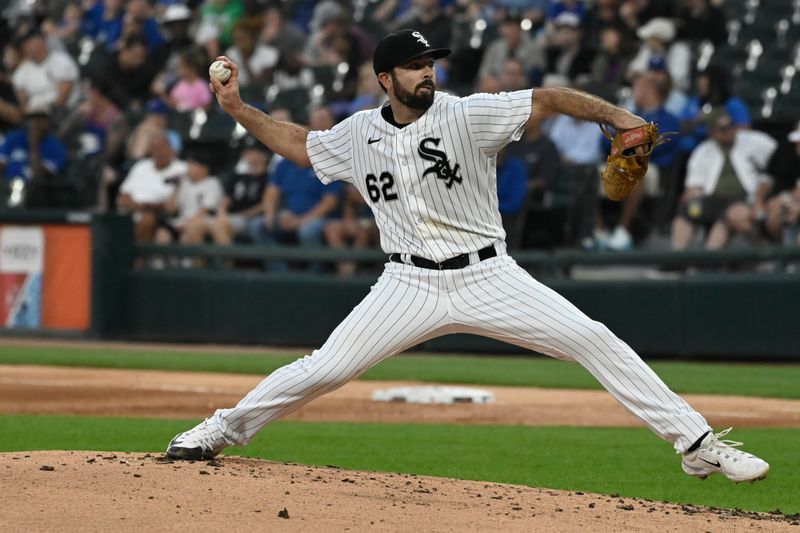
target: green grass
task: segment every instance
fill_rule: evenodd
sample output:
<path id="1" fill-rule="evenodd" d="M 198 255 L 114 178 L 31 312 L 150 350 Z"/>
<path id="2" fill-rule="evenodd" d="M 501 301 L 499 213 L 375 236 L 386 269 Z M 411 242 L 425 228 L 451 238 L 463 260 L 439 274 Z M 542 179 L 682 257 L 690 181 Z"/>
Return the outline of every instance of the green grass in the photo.
<path id="1" fill-rule="evenodd" d="M 362 379 L 385 380 L 415 380 L 448 383 L 590 389 L 601 389 L 600 384 L 579 365 L 538 357 L 490 357 L 412 354 L 390 358 L 364 374 Z M 261 355 L 255 354 L 197 353 L 176 350 L 122 349 L 97 348 L 87 344 L 87 348 L 33 347 L 0 347 L 0 364 L 26 364 L 115 368 L 150 369 L 266 374 L 302 355 L 298 353 L 272 352 Z M 654 362 L 650 365 L 675 391 L 682 393 L 729 394 L 800 399 L 800 365 L 698 363 L 694 362 Z"/>
<path id="2" fill-rule="evenodd" d="M 421 425 L 279 422 L 267 428 L 247 447 L 230 449 L 231 453 L 313 465 L 336 465 L 342 468 L 411 473 L 593 492 L 669 501 L 762 511 L 780 510 L 786 514 L 800 513 L 800 492 L 795 477 L 800 468 L 800 429 L 749 429 L 736 431 L 734 438 L 745 441 L 748 449 L 768 459 L 772 468 L 768 479 L 753 485 L 736 485 L 716 475 L 703 482 L 681 473 L 678 458 L 669 446 L 644 429 L 554 427 Z M 0 417 L 0 451 L 15 451 L 49 449 L 160 452 L 174 434 L 194 425 L 194 421 L 5 415 Z"/>

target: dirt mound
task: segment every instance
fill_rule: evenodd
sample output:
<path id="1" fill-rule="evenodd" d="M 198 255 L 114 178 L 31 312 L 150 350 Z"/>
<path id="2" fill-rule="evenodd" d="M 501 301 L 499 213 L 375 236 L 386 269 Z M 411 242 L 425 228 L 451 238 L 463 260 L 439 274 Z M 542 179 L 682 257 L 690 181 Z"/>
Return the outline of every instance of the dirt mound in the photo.
<path id="1" fill-rule="evenodd" d="M 407 475 L 342 470 L 334 467 L 320 468 L 227 456 L 212 462 L 171 462 L 158 455 L 132 453 L 47 451 L 0 453 L 0 524 L 8 531 L 223 531 L 438 531 L 654 531 L 800 531 L 797 521 L 778 516 L 703 508 L 600 495 L 540 489 L 522 486 Z"/>

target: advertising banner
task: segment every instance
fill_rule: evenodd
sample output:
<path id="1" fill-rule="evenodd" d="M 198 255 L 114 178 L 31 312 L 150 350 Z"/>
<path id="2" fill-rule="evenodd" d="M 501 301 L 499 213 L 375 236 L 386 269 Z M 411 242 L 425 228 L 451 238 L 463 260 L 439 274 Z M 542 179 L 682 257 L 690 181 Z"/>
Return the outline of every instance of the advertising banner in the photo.
<path id="1" fill-rule="evenodd" d="M 42 320 L 42 287 L 45 245 L 45 234 L 40 226 L 2 226 L 0 230 L 0 300 L 0 324 L 6 327 L 40 328 Z"/>

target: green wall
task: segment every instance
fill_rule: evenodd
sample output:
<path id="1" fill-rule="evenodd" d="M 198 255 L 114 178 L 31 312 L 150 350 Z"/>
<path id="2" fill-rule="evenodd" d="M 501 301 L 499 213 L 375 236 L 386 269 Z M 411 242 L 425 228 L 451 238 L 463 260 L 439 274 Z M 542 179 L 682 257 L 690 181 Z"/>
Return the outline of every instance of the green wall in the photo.
<path id="1" fill-rule="evenodd" d="M 643 355 L 687 355 L 711 357 L 800 358 L 800 315 L 796 306 L 800 299 L 800 276 L 779 274 L 763 275 L 728 274 L 724 275 L 702 275 L 672 280 L 605 281 L 555 281 L 549 284 L 592 317 L 604 323 Z M 142 271 L 127 275 L 123 337 L 138 340 L 232 343 L 257 343 L 275 345 L 318 346 L 366 293 L 374 280 L 343 280 L 330 277 L 273 275 L 254 272 Z M 432 350 L 507 353 L 524 352 L 516 347 L 472 336 L 454 335 L 427 342 L 423 347 Z"/>

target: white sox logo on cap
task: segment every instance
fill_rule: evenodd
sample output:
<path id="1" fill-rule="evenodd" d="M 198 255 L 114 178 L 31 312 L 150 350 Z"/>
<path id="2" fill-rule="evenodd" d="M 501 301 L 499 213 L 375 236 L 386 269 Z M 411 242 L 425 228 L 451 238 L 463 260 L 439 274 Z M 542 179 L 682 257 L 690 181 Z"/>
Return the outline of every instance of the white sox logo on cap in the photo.
<path id="1" fill-rule="evenodd" d="M 429 41 L 420 31 L 411 29 L 402 29 L 386 35 L 376 46 L 373 59 L 373 68 L 376 75 L 382 72 L 387 72 L 400 65 L 425 55 L 435 60 L 448 56 L 451 51 L 446 48 L 433 48 Z"/>
<path id="2" fill-rule="evenodd" d="M 417 38 L 417 41 L 423 44 L 427 47 L 428 47 L 429 49 L 430 45 L 426 38 L 418 31 L 414 31 L 412 34 L 413 37 Z"/>

